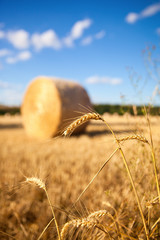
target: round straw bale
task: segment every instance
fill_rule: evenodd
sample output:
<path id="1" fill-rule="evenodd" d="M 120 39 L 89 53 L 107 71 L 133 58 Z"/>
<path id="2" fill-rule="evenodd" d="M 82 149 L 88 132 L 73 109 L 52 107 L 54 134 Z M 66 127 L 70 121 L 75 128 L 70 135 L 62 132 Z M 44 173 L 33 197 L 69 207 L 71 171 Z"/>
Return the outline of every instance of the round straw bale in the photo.
<path id="1" fill-rule="evenodd" d="M 84 110 L 83 111 L 82 106 L 91 108 L 90 100 L 84 88 L 77 83 L 71 81 L 54 78 L 46 77 L 36 77 L 30 84 L 25 94 L 21 110 L 23 121 L 24 126 L 28 135 L 33 138 L 42 139 L 46 139 L 57 135 L 59 131 L 65 130 L 65 127 L 69 125 L 74 119 L 83 114 Z M 76 133 L 84 131 L 86 125 L 84 124 L 76 129 Z M 78 111 L 81 112 L 83 113 L 78 113 Z"/>

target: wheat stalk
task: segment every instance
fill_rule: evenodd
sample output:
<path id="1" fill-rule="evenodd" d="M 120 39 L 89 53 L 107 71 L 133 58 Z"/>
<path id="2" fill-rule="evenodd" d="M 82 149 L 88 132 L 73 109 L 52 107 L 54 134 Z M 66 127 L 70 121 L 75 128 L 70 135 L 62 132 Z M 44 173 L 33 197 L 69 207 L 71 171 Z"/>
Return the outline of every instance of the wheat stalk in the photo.
<path id="1" fill-rule="evenodd" d="M 98 120 L 102 120 L 109 129 L 111 132 L 116 141 L 120 152 L 125 166 L 134 192 L 139 209 L 142 220 L 144 227 L 145 232 L 147 240 L 149 240 L 148 232 L 144 216 L 142 209 L 142 208 L 137 191 L 135 187 L 135 184 L 132 177 L 129 167 L 122 149 L 120 145 L 120 143 L 117 138 L 114 132 L 110 126 L 99 114 L 95 113 L 88 113 L 82 116 L 71 124 L 69 126 L 62 135 L 67 136 L 69 135 L 79 126 L 85 122 L 86 122 L 91 119 Z M 83 191 L 81 195 L 80 196 L 82 195 L 84 191 Z M 92 179 L 91 183 L 93 181 Z M 79 198 L 78 199 L 79 201 Z"/>
<path id="2" fill-rule="evenodd" d="M 117 139 L 119 143 L 124 141 L 131 140 L 136 140 L 149 144 L 148 140 L 144 137 L 140 135 L 130 135 L 132 136 L 128 136 L 121 138 Z"/>
<path id="3" fill-rule="evenodd" d="M 89 113 L 85 114 L 70 124 L 64 132 L 63 135 L 66 136 L 70 136 L 75 129 L 84 123 L 92 119 L 97 120 L 103 120 L 103 118 L 97 113 Z"/>
<path id="4" fill-rule="evenodd" d="M 111 159 L 118 150 L 120 148 L 115 149 L 115 150 L 109 157 L 105 162 L 100 168 L 98 171 L 91 180 L 85 188 L 81 193 L 77 199 L 74 203 L 72 207 L 75 206 L 75 205 L 86 191 L 98 175 L 103 169 L 106 165 Z"/>
<path id="5" fill-rule="evenodd" d="M 49 204 L 50 205 L 53 216 L 53 219 L 55 223 L 58 236 L 59 240 L 61 240 L 61 238 L 58 225 L 55 215 L 54 210 L 52 206 L 51 201 L 48 194 L 45 184 L 42 180 L 36 177 L 29 177 L 31 178 L 26 177 L 26 181 L 24 182 L 35 185 L 44 190 L 48 200 Z M 39 237 L 38 240 L 41 238 L 45 230 L 46 230 L 50 223 L 49 223 L 45 229 L 43 231 Z"/>
<path id="6" fill-rule="evenodd" d="M 151 126 L 151 125 L 148 113 L 145 107 L 144 108 L 146 116 L 149 129 L 150 137 L 151 144 L 150 145 L 152 157 L 154 172 L 156 184 L 158 196 L 159 196 L 159 204 L 160 202 L 160 189 L 158 177 L 157 165 L 156 161 L 155 152 L 153 141 Z"/>

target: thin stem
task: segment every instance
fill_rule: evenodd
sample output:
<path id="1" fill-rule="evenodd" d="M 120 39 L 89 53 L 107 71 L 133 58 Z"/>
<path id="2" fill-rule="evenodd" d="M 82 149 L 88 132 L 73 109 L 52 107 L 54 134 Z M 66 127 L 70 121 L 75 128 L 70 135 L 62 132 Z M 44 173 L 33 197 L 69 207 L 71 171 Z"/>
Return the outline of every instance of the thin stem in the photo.
<path id="1" fill-rule="evenodd" d="M 51 223 L 55 220 L 54 219 L 53 217 L 43 230 L 41 234 L 40 235 L 37 240 L 40 240 L 42 236 Z"/>
<path id="2" fill-rule="evenodd" d="M 160 202 L 160 189 L 158 179 L 157 169 L 156 162 L 154 147 L 153 142 L 152 133 L 151 126 L 148 114 L 145 107 L 144 107 L 147 118 L 148 125 L 149 129 L 151 144 L 150 143 L 151 151 L 152 158 L 154 170 L 155 179 L 156 183 L 157 191 L 159 198 L 159 204 Z"/>
<path id="3" fill-rule="evenodd" d="M 148 240 L 149 240 L 147 228 L 145 220 L 142 209 L 140 201 L 137 193 L 133 179 L 128 165 L 124 154 L 121 147 L 119 142 L 115 134 L 109 124 L 103 119 L 102 120 L 107 126 L 111 132 L 114 137 L 116 141 L 120 152 L 125 166 L 130 180 L 132 186 L 136 199 L 139 209 L 140 214 L 142 219 L 145 231 L 147 239 Z"/>
<path id="4" fill-rule="evenodd" d="M 47 188 L 44 189 L 48 200 L 49 204 L 50 205 L 53 217 L 56 227 L 56 228 L 58 235 L 58 239 L 61 240 L 61 238 L 58 225 L 55 215 L 54 210 L 51 203 L 48 193 L 46 189 Z"/>
<path id="5" fill-rule="evenodd" d="M 160 189 L 158 179 L 157 168 L 156 163 L 155 154 L 153 146 L 151 146 L 151 152 L 153 161 L 154 171 L 156 183 L 158 196 L 159 196 L 159 203 L 160 201 Z"/>
<path id="6" fill-rule="evenodd" d="M 120 235 L 121 235 L 121 239 L 124 240 L 124 239 L 121 232 L 120 231 L 119 224 L 117 220 L 116 221 L 117 217 L 117 214 L 115 210 L 115 214 L 116 218 L 115 220 L 114 217 L 110 214 L 109 216 L 113 221 L 115 225 L 117 232 L 118 237 L 117 235 L 118 239 L 120 239 L 119 236 Z"/>
<path id="7" fill-rule="evenodd" d="M 151 229 L 153 231 L 156 226 L 160 221 L 160 218 L 158 218 L 158 219 L 154 224 Z M 152 233 L 151 232 L 151 234 L 152 234 Z"/>
<path id="8" fill-rule="evenodd" d="M 102 170 L 109 161 L 117 151 L 119 148 L 116 148 L 116 149 L 109 157 L 101 167 L 92 179 L 82 192 L 77 199 L 74 204 L 75 205 L 86 191 L 94 180 Z"/>
<path id="9" fill-rule="evenodd" d="M 140 201 L 137 193 L 133 179 L 128 165 L 126 161 L 126 159 L 123 152 L 121 148 L 120 149 L 120 150 L 124 163 L 125 166 L 130 180 L 132 186 L 137 202 L 141 216 L 143 223 L 147 239 L 148 240 L 149 240 L 147 228 L 145 220 L 142 209 Z"/>
<path id="10" fill-rule="evenodd" d="M 7 236 L 8 236 L 8 237 L 16 240 L 16 238 L 11 235 L 0 230 L 0 234 L 1 233 Z"/>
<path id="11" fill-rule="evenodd" d="M 150 231 L 150 223 L 151 215 L 151 211 L 149 207 L 148 212 L 148 223 L 149 233 Z"/>

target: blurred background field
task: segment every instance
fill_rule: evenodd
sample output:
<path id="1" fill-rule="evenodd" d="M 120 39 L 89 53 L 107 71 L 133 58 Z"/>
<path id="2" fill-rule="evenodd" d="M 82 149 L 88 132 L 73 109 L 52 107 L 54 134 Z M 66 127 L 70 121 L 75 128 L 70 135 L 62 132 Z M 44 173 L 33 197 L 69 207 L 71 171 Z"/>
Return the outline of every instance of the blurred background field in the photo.
<path id="1" fill-rule="evenodd" d="M 160 141 L 160 74 L 160 2 L 151 0 L 133 1 L 123 0 L 119 1 L 95 0 L 67 1 L 45 0 L 34 1 L 24 0 L 0 0 L 0 240 L 41 240 L 57 239 L 57 232 L 54 221 L 45 229 L 52 218 L 52 212 L 44 189 L 27 183 L 25 178 L 36 177 L 44 182 L 54 210 L 60 231 L 66 223 L 75 219 L 73 223 L 77 225 L 68 229 L 68 235 L 60 240 L 102 240 L 106 239 L 125 240 L 160 240 L 160 214 L 158 190 L 160 179 L 160 153 L 159 149 Z M 74 112 L 86 114 L 90 111 L 94 111 L 102 115 L 113 130 L 118 139 L 128 136 L 134 137 L 138 135 L 145 137 L 150 142 L 131 140 L 121 142 L 118 150 L 76 204 L 74 204 L 79 196 L 104 163 L 117 147 L 117 143 L 103 122 L 91 120 L 83 133 L 64 138 L 64 131 L 66 126 L 78 117 Z M 127 160 L 140 201 L 145 221 L 142 221 L 133 190 L 133 186 L 129 179 L 119 150 L 121 145 Z M 100 220 L 95 217 L 93 229 L 85 228 L 76 219 L 87 221 L 89 214 L 100 210 L 107 210 L 102 219 L 102 229 L 96 227 Z M 24 102 L 29 83 L 36 78 L 44 78 L 43 84 L 35 84 L 33 94 L 27 96 L 27 114 L 25 119 L 23 114 Z M 39 138 L 35 140 L 32 134 L 34 130 L 38 134 L 46 127 L 56 125 L 54 135 L 52 131 L 43 140 Z M 58 88 L 51 78 L 62 79 L 63 83 Z M 50 120 L 55 117 L 54 112 L 58 112 L 57 125 Z M 64 86 L 68 80 L 73 80 L 74 84 L 68 84 L 69 88 Z M 148 123 L 144 105 L 147 109 L 149 114 Z M 30 131 L 30 136 L 26 133 L 24 125 Z M 45 87 L 48 78 L 52 81 Z M 43 237 L 38 238 L 44 229 Z M 80 95 L 79 88 L 85 94 Z M 78 100 L 89 99 L 85 102 Z M 65 127 L 58 128 L 65 123 Z M 73 88 L 78 83 L 79 87 Z M 94 106 L 92 110 L 90 103 Z"/>
<path id="2" fill-rule="evenodd" d="M 20 116 L 4 116 L 0 118 L 0 166 L 1 170 L 0 183 L 0 199 L 1 204 L 0 227 L 0 233 L 1 239 L 33 239 L 37 239 L 40 234 L 52 217 L 52 215 L 45 195 L 42 190 L 30 185 L 24 184 L 25 176 L 30 177 L 35 176 L 44 180 L 53 205 L 60 228 L 69 220 L 79 217 L 83 217 L 94 211 L 104 209 L 112 213 L 113 211 L 108 204 L 117 209 L 119 221 L 134 232 L 132 236 L 136 237 L 142 226 L 134 196 L 119 152 L 111 160 L 95 180 L 76 206 L 72 207 L 79 195 L 105 161 L 116 147 L 115 141 L 110 133 L 102 123 L 98 121 L 92 121 L 87 127 L 86 133 L 68 138 L 61 136 L 57 138 L 45 141 L 37 141 L 28 139 L 22 126 Z M 156 190 L 150 150 L 148 146 L 143 143 L 132 140 L 122 145 L 132 172 L 135 183 L 144 209 L 147 201 L 156 197 Z M 148 127 L 144 116 L 136 117 L 129 115 L 120 116 L 116 115 L 105 114 L 104 117 L 111 126 L 118 137 L 132 135 L 136 133 L 140 133 L 147 138 L 149 138 Z M 154 140 L 157 160 L 159 157 L 159 146 L 160 142 L 159 135 L 160 125 L 159 116 L 151 117 L 152 129 Z M 56 239 L 56 230 L 53 222 L 44 235 L 42 239 Z M 159 215 L 159 210 L 155 209 L 153 213 L 153 219 Z M 140 224 L 138 229 L 137 222 Z"/>

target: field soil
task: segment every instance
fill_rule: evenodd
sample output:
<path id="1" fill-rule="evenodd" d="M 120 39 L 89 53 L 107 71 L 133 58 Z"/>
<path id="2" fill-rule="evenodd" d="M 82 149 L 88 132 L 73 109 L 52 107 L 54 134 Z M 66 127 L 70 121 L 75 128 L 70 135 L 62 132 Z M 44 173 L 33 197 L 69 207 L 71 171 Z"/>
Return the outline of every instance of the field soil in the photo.
<path id="1" fill-rule="evenodd" d="M 26 183 L 26 177 L 36 177 L 42 179 L 45 183 L 51 202 L 55 212 L 60 230 L 66 222 L 72 219 L 85 217 L 92 212 L 105 209 L 113 215 L 113 208 L 115 208 L 121 220 L 126 227 L 130 228 L 137 217 L 141 223 L 134 194 L 122 159 L 118 150 L 99 174 L 78 202 L 74 204 L 76 200 L 87 185 L 96 173 L 117 147 L 115 140 L 112 135 L 103 122 L 97 121 L 91 121 L 87 127 L 86 132 L 80 135 L 73 135 L 66 138 L 62 135 L 45 141 L 38 141 L 34 139 L 29 139 L 26 134 L 22 124 L 22 120 L 20 116 L 4 116 L 0 118 L 0 239 L 33 239 L 37 239 L 52 217 L 52 213 L 44 191 L 36 186 Z M 129 140 L 121 144 L 121 145 L 130 168 L 138 193 L 144 211 L 145 211 L 146 203 L 157 196 L 151 153 L 149 145 L 139 141 L 133 140 Z M 104 117 L 109 124 L 118 138 L 139 134 L 145 137 L 150 141 L 150 136 L 146 118 L 127 115 L 123 116 L 104 114 Z M 150 117 L 154 145 L 158 168 L 160 169 L 160 153 L 159 149 L 160 143 L 160 117 Z M 43 235 L 41 239 L 57 239 L 56 230 L 53 221 Z"/>

